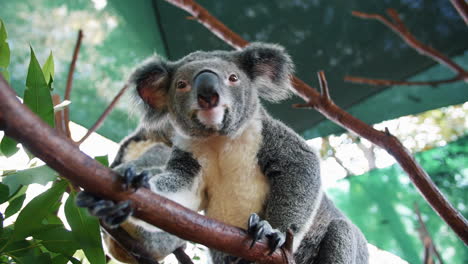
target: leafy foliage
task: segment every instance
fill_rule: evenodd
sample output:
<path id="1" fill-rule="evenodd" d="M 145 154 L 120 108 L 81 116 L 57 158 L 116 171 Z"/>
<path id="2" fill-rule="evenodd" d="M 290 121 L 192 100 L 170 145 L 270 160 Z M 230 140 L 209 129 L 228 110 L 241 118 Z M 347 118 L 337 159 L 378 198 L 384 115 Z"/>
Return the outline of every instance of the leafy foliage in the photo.
<path id="1" fill-rule="evenodd" d="M 68 181 L 59 177 L 57 173 L 46 165 L 41 165 L 22 170 L 4 171 L 0 185 L 0 205 L 5 203 L 5 209 L 0 215 L 0 263 L 16 263 L 20 264 L 39 263 L 49 264 L 82 263 L 77 259 L 73 257 L 78 250 L 82 250 L 90 263 L 105 264 L 105 257 L 102 246 L 98 220 L 90 215 L 83 209 L 76 206 L 74 202 L 75 193 L 71 194 L 63 206 L 62 199 L 68 186 L 72 186 Z M 31 47 L 31 55 L 23 98 L 26 105 L 43 120 L 53 127 L 54 123 L 54 112 L 51 94 L 55 68 L 52 52 L 42 67 L 41 67 Z M 4 77 L 10 58 L 6 31 L 3 23 L 0 19 L 0 72 Z M 10 156 L 15 154 L 18 150 L 16 141 L 4 136 L 0 144 L 1 155 Z M 36 196 L 24 205 L 27 198 L 26 192 L 31 184 L 52 185 L 42 193 Z M 66 219 L 72 230 L 67 229 L 61 218 L 57 216 L 60 207 L 64 207 Z M 99 158 L 101 162 L 107 165 L 107 156 Z"/>

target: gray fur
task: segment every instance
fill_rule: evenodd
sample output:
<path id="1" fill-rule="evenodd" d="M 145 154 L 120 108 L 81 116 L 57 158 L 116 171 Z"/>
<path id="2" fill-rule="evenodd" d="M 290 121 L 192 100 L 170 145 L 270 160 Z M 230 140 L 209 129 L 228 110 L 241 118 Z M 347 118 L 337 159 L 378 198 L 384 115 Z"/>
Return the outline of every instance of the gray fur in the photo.
<path id="1" fill-rule="evenodd" d="M 284 232 L 289 228 L 295 233 L 295 257 L 298 264 L 351 263 L 359 264 L 367 263 L 368 253 L 365 239 L 361 233 L 333 204 L 322 192 L 320 174 L 319 159 L 302 138 L 285 125 L 269 116 L 260 103 L 260 97 L 273 102 L 287 98 L 291 93 L 290 77 L 293 69 L 292 61 L 283 48 L 277 45 L 255 43 L 240 51 L 195 52 L 175 62 L 165 61 L 157 57 L 151 58 L 136 70 L 130 80 L 137 95 L 138 104 L 143 106 L 143 127 L 153 131 L 162 130 L 162 134 L 172 135 L 172 152 L 168 158 L 168 147 L 153 147 L 137 160 L 119 165 L 116 169 L 137 165 L 139 170 L 149 170 L 156 175 L 150 181 L 151 190 L 173 199 L 194 210 L 203 210 L 210 201 L 208 195 L 199 192 L 198 184 L 204 180 L 203 167 L 206 161 L 198 160 L 190 151 L 190 144 L 215 137 L 224 137 L 228 141 L 237 137 L 253 124 L 261 127 L 260 143 L 255 161 L 268 182 L 269 192 L 263 203 L 263 209 L 257 213 L 274 228 Z M 203 121 L 197 101 L 197 89 L 191 86 L 201 71 L 209 71 L 219 77 L 219 86 L 215 87 L 221 103 L 215 116 L 221 116 L 222 120 Z M 140 231 L 139 235 L 151 249 L 157 250 L 152 244 L 164 244 L 164 253 L 170 252 L 180 245 L 179 240 L 158 230 L 154 231 Z M 235 262 L 223 253 L 212 251 L 214 263 L 248 263 L 247 261 Z M 239 81 L 231 82 L 231 74 L 237 75 Z M 185 82 L 187 86 L 177 86 L 181 82 Z M 135 139 L 141 135 L 137 133 Z"/>

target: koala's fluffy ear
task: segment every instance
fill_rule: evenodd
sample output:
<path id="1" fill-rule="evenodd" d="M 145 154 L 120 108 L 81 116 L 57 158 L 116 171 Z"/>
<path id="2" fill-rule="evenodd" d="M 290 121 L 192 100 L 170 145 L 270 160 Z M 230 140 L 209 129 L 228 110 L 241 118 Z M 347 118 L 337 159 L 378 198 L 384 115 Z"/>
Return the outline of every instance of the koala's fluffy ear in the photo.
<path id="1" fill-rule="evenodd" d="M 274 102 L 288 98 L 292 94 L 292 90 L 290 78 L 293 72 L 294 67 L 290 57 L 281 46 L 272 44 L 257 43 L 253 43 L 240 52 L 240 63 L 242 67 L 253 82 L 253 87 L 257 87 L 260 97 L 266 100 Z"/>
<path id="2" fill-rule="evenodd" d="M 138 103 L 143 103 L 144 109 L 145 121 L 150 124 L 161 122 L 166 117 L 168 110 L 168 96 L 170 81 L 170 68 L 167 63 L 157 56 L 153 56 L 144 62 L 134 71 L 130 77 L 129 82 L 133 90 L 134 96 Z"/>

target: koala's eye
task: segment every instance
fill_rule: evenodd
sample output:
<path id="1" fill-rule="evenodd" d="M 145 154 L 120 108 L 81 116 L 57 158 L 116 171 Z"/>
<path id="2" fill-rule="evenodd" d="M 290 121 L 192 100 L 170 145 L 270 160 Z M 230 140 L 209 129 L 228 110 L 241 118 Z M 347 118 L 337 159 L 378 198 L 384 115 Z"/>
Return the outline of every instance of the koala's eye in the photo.
<path id="1" fill-rule="evenodd" d="M 188 84 L 184 81 L 179 81 L 176 83 L 176 87 L 179 89 L 182 89 L 186 87 L 187 85 Z"/>
<path id="2" fill-rule="evenodd" d="M 239 80 L 237 76 L 238 75 L 232 74 L 229 76 L 229 81 L 232 82 L 237 82 Z"/>

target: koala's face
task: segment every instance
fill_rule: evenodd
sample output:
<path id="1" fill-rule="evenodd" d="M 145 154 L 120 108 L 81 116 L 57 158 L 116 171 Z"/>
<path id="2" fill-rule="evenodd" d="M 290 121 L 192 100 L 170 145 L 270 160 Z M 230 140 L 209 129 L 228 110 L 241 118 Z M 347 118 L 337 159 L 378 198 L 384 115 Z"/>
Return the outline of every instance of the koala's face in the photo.
<path id="1" fill-rule="evenodd" d="M 221 51 L 207 52 L 195 52 L 176 62 L 165 62 L 156 58 L 148 61 L 133 74 L 131 81 L 135 83 L 138 94 L 144 102 L 146 107 L 145 118 L 150 125 L 163 121 L 169 121 L 178 132 L 189 137 L 206 137 L 214 135 L 233 135 L 237 132 L 254 116 L 259 104 L 259 97 L 274 101 L 287 97 L 290 91 L 289 76 L 293 68 L 288 55 L 278 46 L 263 44 L 254 44 L 242 51 L 225 52 Z"/>

